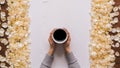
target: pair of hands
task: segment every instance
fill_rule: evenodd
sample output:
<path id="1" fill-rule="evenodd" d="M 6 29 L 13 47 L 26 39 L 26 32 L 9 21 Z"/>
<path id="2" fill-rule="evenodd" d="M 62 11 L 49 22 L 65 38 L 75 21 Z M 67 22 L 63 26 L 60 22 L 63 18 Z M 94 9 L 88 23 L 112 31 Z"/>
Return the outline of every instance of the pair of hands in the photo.
<path id="1" fill-rule="evenodd" d="M 56 29 L 53 29 L 55 30 L 51 30 L 53 31 L 51 32 L 48 40 L 50 45 L 50 48 L 48 53 L 49 55 L 53 55 L 55 51 L 56 47 L 56 43 L 53 41 L 52 36 L 54 32 Z M 70 53 L 71 52 L 70 45 L 71 40 L 70 35 L 70 33 L 66 30 L 68 29 L 64 29 L 66 32 L 68 36 L 68 39 L 67 40 L 63 45 L 64 48 L 66 53 Z"/>

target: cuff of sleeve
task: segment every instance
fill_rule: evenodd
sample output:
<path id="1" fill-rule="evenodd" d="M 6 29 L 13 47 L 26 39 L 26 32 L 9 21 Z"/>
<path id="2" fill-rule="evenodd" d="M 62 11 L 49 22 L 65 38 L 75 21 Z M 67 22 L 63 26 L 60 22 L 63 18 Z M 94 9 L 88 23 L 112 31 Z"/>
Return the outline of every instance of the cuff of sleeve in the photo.
<path id="1" fill-rule="evenodd" d="M 77 60 L 73 54 L 72 52 L 67 54 L 66 53 L 66 57 L 68 64 L 73 64 L 71 63 L 77 62 Z"/>
<path id="2" fill-rule="evenodd" d="M 42 64 L 48 67 L 51 67 L 53 60 L 54 57 L 47 54 L 44 59 Z"/>

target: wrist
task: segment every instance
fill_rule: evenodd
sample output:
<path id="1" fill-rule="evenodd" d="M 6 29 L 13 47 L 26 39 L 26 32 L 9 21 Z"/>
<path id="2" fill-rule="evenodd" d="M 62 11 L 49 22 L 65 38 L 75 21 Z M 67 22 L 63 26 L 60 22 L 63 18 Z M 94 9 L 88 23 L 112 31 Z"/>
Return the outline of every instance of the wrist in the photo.
<path id="1" fill-rule="evenodd" d="M 54 50 L 54 48 L 50 48 L 48 52 L 48 53 L 51 57 L 54 53 L 55 48 Z"/>
<path id="2" fill-rule="evenodd" d="M 65 50 L 66 53 L 70 53 L 71 52 L 71 48 L 70 47 L 66 47 Z"/>

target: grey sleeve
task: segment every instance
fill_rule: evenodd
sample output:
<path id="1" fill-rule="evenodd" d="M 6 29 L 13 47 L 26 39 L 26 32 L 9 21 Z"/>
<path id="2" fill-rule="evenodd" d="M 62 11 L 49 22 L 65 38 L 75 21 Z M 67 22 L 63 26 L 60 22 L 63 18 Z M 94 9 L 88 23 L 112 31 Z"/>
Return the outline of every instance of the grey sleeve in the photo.
<path id="1" fill-rule="evenodd" d="M 54 57 L 52 56 L 50 56 L 47 54 L 44 59 L 42 63 L 41 64 L 40 68 L 51 68 L 51 67 L 53 60 Z"/>
<path id="2" fill-rule="evenodd" d="M 77 60 L 73 54 L 72 52 L 68 54 L 66 54 L 66 58 L 68 63 L 68 68 L 80 68 L 80 66 L 77 61 Z"/>

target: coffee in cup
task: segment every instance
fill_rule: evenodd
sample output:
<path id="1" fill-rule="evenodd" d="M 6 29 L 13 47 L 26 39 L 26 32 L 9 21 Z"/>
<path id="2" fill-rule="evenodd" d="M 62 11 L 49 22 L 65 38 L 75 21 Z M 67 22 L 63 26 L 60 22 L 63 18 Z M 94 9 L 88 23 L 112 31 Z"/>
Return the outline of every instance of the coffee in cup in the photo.
<path id="1" fill-rule="evenodd" d="M 53 41 L 58 44 L 62 44 L 66 42 L 68 38 L 68 36 L 65 30 L 61 28 L 57 29 L 56 29 L 53 34 L 52 37 Z"/>

